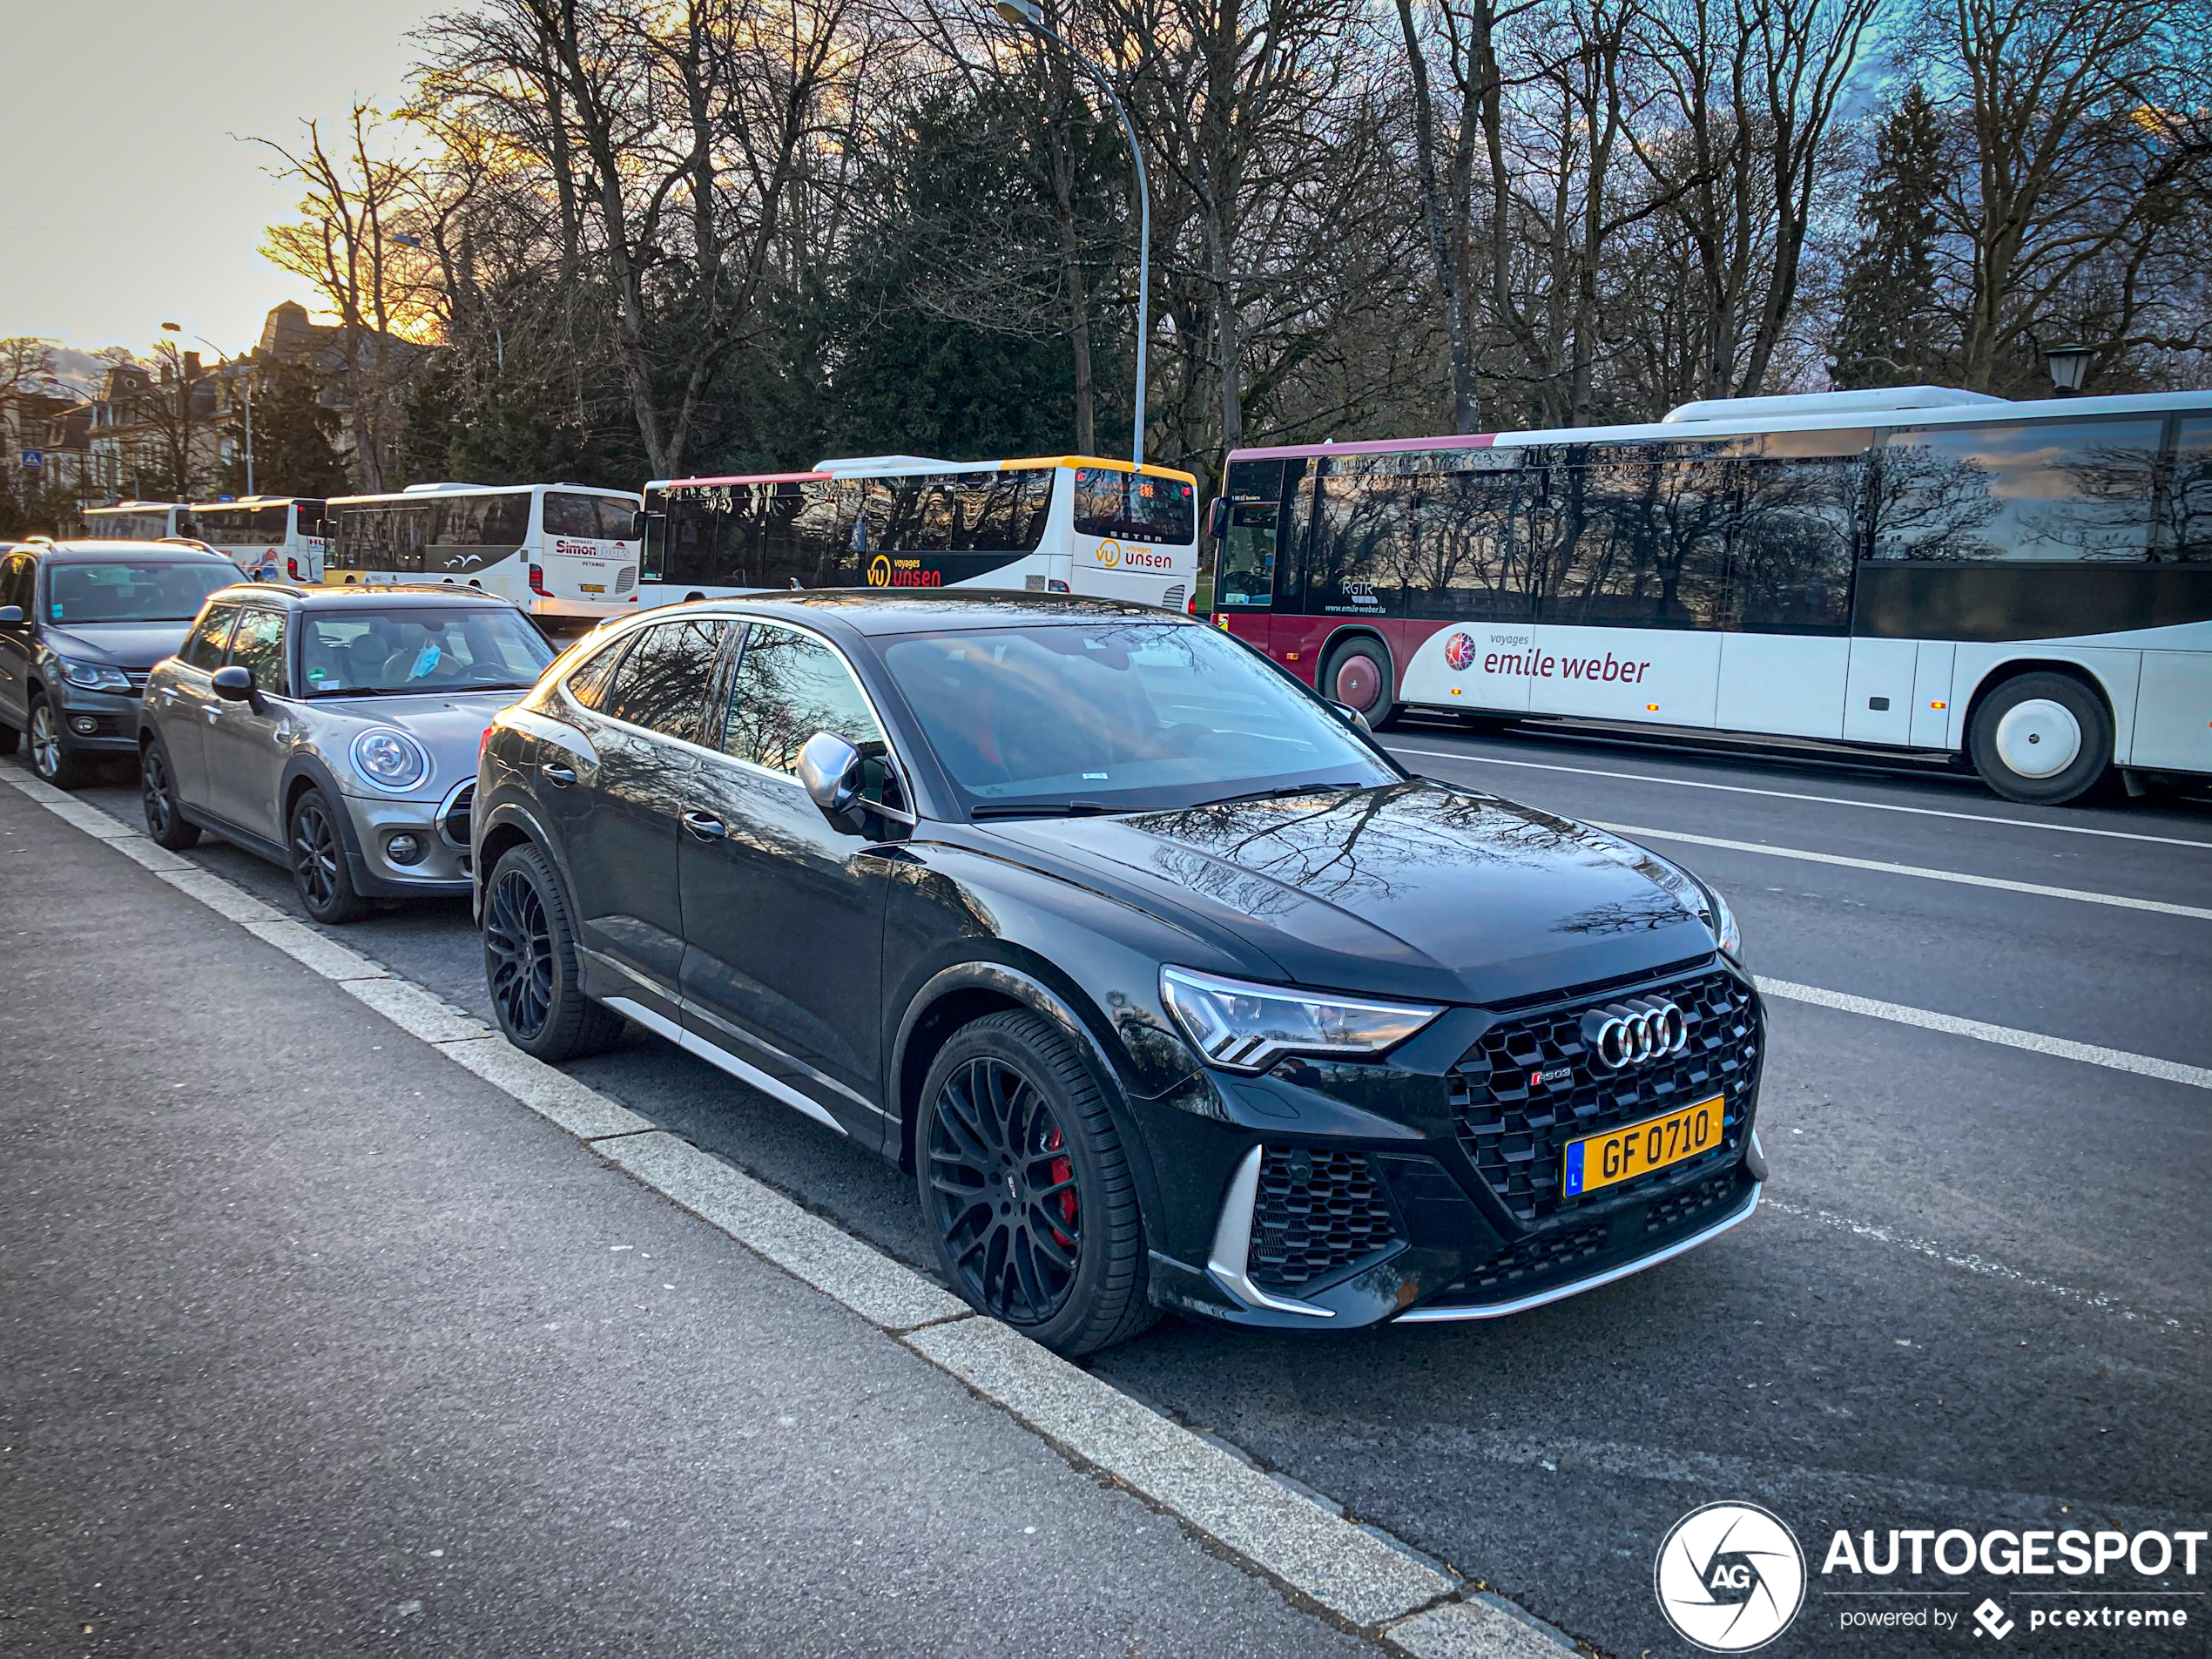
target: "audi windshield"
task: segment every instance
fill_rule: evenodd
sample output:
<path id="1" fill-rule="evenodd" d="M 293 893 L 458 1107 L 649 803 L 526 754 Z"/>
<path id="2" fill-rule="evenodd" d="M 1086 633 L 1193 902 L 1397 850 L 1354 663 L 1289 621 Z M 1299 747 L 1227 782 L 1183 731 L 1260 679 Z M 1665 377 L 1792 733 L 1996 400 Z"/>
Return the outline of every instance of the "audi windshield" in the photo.
<path id="1" fill-rule="evenodd" d="M 1100 621 L 900 636 L 883 651 L 885 664 L 974 817 L 1170 808 L 1308 788 L 1360 788 L 1397 782 L 1400 775 L 1327 706 L 1243 646 L 1211 629 L 1189 624 Z"/>

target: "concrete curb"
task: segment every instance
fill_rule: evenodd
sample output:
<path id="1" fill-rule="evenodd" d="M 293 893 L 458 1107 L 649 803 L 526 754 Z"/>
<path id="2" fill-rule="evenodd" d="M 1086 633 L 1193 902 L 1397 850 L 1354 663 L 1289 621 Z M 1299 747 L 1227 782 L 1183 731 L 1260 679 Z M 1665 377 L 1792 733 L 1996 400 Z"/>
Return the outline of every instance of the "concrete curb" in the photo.
<path id="1" fill-rule="evenodd" d="M 1421 1558 L 1129 1397 L 1005 1325 L 982 1317 L 934 1281 L 563 1072 L 516 1050 L 482 1022 L 85 804 L 30 778 L 0 779 L 308 968 L 591 1148 L 607 1162 L 894 1338 L 1079 1463 L 1098 1470 L 1181 1521 L 1225 1554 L 1365 1635 L 1413 1659 L 1557 1659 L 1572 1640 L 1488 1595 L 1458 1601 L 1467 1588 Z"/>

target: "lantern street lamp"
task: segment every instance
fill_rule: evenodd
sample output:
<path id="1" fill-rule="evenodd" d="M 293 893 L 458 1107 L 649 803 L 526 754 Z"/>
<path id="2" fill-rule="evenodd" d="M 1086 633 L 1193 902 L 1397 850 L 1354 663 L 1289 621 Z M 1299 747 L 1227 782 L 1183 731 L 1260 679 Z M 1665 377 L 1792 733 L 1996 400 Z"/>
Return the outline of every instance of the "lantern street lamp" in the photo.
<path id="1" fill-rule="evenodd" d="M 2091 360 L 2094 354 L 2094 347 L 2071 343 L 2049 347 L 2046 354 L 2047 367 L 2055 389 L 2060 395 L 2074 395 L 2082 389 Z"/>

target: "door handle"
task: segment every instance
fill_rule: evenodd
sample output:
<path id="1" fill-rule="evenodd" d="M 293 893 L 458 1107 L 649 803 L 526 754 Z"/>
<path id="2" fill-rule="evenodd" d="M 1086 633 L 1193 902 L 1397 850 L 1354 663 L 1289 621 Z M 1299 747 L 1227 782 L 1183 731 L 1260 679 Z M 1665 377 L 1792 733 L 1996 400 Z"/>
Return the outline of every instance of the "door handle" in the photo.
<path id="1" fill-rule="evenodd" d="M 577 782 L 577 774 L 574 769 L 564 765 L 546 762 L 540 766 L 541 772 L 548 780 L 557 786 L 565 786 Z"/>
<path id="2" fill-rule="evenodd" d="M 685 811 L 681 814 L 685 829 L 702 841 L 725 839 L 729 831 L 723 821 L 709 813 L 697 811 Z"/>

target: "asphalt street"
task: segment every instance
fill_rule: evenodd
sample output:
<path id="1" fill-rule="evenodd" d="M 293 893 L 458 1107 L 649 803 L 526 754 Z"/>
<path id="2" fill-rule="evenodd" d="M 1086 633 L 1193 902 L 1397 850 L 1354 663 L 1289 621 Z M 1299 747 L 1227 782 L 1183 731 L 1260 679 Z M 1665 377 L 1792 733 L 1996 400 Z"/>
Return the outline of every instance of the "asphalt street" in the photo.
<path id="1" fill-rule="evenodd" d="M 1834 1528 L 2203 1527 L 2212 1504 L 2210 1097 L 2197 1085 L 1776 995 L 1760 1130 L 1774 1170 L 1760 1213 L 1713 1245 L 1624 1282 L 1507 1321 L 1291 1341 L 1171 1323 L 1093 1362 L 1097 1375 L 1245 1450 L 1610 1655 L 1688 1653 L 1660 1621 L 1650 1588 L 1656 1546 L 1677 1516 L 1714 1499 L 1750 1500 L 1777 1513 L 1818 1561 Z M 2172 797 L 2053 810 L 2006 804 L 1960 777 L 1766 755 L 1689 753 L 1532 727 L 1480 738 L 1446 725 L 1407 725 L 1386 739 L 1413 769 L 1634 832 L 1718 885 L 1740 914 L 1753 969 L 1774 980 L 2194 1067 L 2212 1066 L 2212 918 L 2138 905 L 2212 910 L 2212 800 Z M 572 1069 L 600 1089 L 921 1266 L 928 1258 L 907 1179 L 659 1041 L 635 1033 L 621 1049 Z M 346 942 L 465 1006 L 488 1011 L 465 906 L 391 909 L 345 931 Z M 1856 1605 L 1816 1581 L 1787 1652 L 1910 1652 L 1897 1635 L 1842 1632 L 1838 1615 Z M 1916 1580 L 1917 1604 L 1965 1608 L 1992 1595 L 2025 1619 L 2027 1581 L 1971 1575 Z M 295 909 L 284 873 L 226 847 L 192 855 L 275 904 Z M 2199 1592 L 2158 1603 L 2193 1609 L 2188 1635 L 2131 1640 L 2128 1651 L 2205 1654 L 2212 1607 Z M 84 797 L 135 819 L 136 792 L 118 779 Z M 2043 1632 L 2036 1652 L 2111 1651 Z"/>

